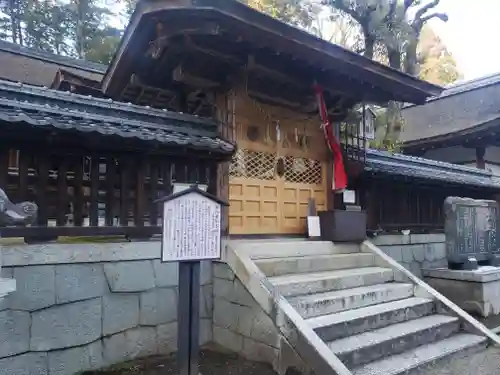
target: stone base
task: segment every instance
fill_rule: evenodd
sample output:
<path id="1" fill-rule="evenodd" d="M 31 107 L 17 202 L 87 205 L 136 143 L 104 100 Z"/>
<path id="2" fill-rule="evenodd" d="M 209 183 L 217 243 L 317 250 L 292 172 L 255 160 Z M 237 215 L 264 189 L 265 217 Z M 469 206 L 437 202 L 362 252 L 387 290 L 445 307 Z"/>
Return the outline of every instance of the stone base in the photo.
<path id="1" fill-rule="evenodd" d="M 475 270 L 459 270 L 441 269 L 423 270 L 423 274 L 427 283 L 460 307 L 469 313 L 485 317 L 500 314 L 500 267 L 483 266 Z"/>
<path id="2" fill-rule="evenodd" d="M 7 278 L 1 278 L 0 276 L 0 299 L 2 299 L 9 294 L 15 291 L 16 289 L 16 280 Z"/>
<path id="3" fill-rule="evenodd" d="M 7 278 L 1 278 L 0 276 L 0 311 L 4 310 L 8 308 L 8 306 L 6 302 L 5 297 L 16 290 L 16 280 Z"/>

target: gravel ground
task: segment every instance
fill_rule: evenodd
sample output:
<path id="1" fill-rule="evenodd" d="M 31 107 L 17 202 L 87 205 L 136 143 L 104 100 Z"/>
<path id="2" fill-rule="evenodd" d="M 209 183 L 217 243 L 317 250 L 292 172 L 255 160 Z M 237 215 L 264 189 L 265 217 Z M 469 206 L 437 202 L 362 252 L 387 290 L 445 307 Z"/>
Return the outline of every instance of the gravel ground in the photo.
<path id="1" fill-rule="evenodd" d="M 216 352 L 209 350 L 203 350 L 200 354 L 200 373 L 203 375 L 277 375 L 269 365 L 246 360 L 236 354 Z M 108 369 L 96 371 L 85 372 L 81 375 L 169 375 L 178 374 L 178 370 L 175 355 L 162 357 L 158 356 L 135 361 L 128 362 Z"/>
<path id="2" fill-rule="evenodd" d="M 466 355 L 462 357 L 455 357 L 450 360 L 446 360 L 438 363 L 435 367 L 419 372 L 418 375 L 496 375 L 500 374 L 500 347 L 489 347 L 489 348 L 480 352 Z"/>

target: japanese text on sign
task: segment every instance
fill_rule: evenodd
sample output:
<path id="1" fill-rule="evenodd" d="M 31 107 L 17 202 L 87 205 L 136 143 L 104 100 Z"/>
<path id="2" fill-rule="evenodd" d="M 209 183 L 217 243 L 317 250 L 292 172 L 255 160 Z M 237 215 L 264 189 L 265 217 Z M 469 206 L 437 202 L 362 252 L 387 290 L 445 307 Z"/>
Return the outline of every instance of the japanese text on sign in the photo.
<path id="1" fill-rule="evenodd" d="M 212 200 L 197 193 L 193 192 L 173 199 L 164 203 L 163 233 L 162 256 L 162 261 L 174 261 L 212 259 L 216 259 L 220 258 L 221 248 L 221 207 L 219 203 Z"/>

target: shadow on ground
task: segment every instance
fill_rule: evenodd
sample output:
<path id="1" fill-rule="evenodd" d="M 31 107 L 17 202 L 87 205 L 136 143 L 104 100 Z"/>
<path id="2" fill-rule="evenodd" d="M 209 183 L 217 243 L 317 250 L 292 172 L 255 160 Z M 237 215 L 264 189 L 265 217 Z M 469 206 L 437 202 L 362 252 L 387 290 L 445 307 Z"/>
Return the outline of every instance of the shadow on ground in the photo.
<path id="1" fill-rule="evenodd" d="M 200 373 L 203 375 L 276 375 L 271 366 L 263 363 L 249 361 L 233 353 L 223 353 L 218 351 L 208 350 L 203 350 L 200 354 Z M 175 353 L 169 356 L 157 356 L 129 362 L 114 366 L 112 368 L 95 371 L 84 372 L 82 375 L 135 375 L 139 374 L 146 375 L 158 375 L 179 374 L 178 370 Z"/>

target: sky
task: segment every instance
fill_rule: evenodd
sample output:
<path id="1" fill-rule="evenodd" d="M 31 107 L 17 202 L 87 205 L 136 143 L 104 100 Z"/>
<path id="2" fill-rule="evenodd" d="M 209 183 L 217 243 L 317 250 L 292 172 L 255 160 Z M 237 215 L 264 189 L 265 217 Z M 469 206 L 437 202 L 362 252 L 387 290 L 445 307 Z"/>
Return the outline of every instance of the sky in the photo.
<path id="1" fill-rule="evenodd" d="M 436 10 L 447 13 L 449 18 L 448 22 L 435 21 L 431 22 L 432 27 L 441 38 L 455 58 L 459 69 L 467 80 L 495 73 L 500 71 L 500 50 L 496 44 L 497 37 L 500 33 L 500 0 L 442 0 Z"/>

